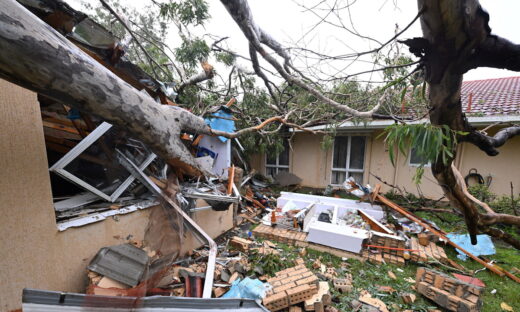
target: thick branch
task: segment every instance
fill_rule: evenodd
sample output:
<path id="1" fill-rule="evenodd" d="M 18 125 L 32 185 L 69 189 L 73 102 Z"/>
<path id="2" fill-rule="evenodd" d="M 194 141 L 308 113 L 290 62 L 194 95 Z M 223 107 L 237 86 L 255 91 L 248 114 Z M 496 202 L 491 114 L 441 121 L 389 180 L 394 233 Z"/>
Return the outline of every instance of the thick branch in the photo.
<path id="1" fill-rule="evenodd" d="M 199 173 L 192 168 L 199 168 L 191 154 L 179 139 L 182 130 L 209 134 L 209 128 L 200 117 L 180 108 L 158 104 L 148 95 L 139 91 L 126 83 L 82 51 L 77 47 L 14 0 L 0 1 L 0 77 L 39 93 L 64 104 L 76 107 L 82 111 L 95 115 L 117 126 L 127 129 L 137 138 L 141 140 L 166 160 L 194 174 Z"/>
<path id="2" fill-rule="evenodd" d="M 345 112 L 353 116 L 362 117 L 371 117 L 373 113 L 377 111 L 381 104 L 381 100 L 377 105 L 367 112 L 361 112 L 348 106 L 335 101 L 327 97 L 320 91 L 297 77 L 292 75 L 288 72 L 289 62 L 287 58 L 288 56 L 281 47 L 281 45 L 268 35 L 255 23 L 247 0 L 220 0 L 240 28 L 249 42 L 254 48 L 288 83 L 296 85 L 312 94 L 320 101 L 337 109 Z M 264 49 L 263 44 L 265 44 L 285 59 L 284 67 L 270 54 Z"/>
<path id="3" fill-rule="evenodd" d="M 489 35 L 483 43 L 479 47 L 468 65 L 468 70 L 471 69 L 481 67 L 488 67 L 512 70 L 513 71 L 520 71 L 520 45 L 512 43 L 512 42 L 504 38 L 493 35 Z"/>
<path id="4" fill-rule="evenodd" d="M 274 116 L 264 121 L 258 125 L 251 127 L 242 129 L 236 132 L 231 133 L 218 130 L 211 129 L 210 131 L 212 135 L 222 136 L 228 138 L 236 138 L 244 134 L 259 131 L 270 123 L 277 122 L 284 124 L 292 128 L 295 128 L 307 132 L 314 134 L 321 133 L 325 132 L 312 130 L 298 125 L 287 121 L 287 119 L 281 116 Z"/>
<path id="5" fill-rule="evenodd" d="M 177 87 L 177 91 L 180 95 L 183 91 L 187 86 L 195 85 L 199 83 L 213 78 L 215 74 L 215 72 L 212 65 L 211 65 L 205 61 L 204 60 L 201 64 L 203 68 L 203 71 L 199 73 L 192 76 L 185 81 Z"/>
<path id="6" fill-rule="evenodd" d="M 471 132 L 467 135 L 461 137 L 460 141 L 463 141 L 471 143 L 475 145 L 485 152 L 490 156 L 495 156 L 499 154 L 497 148 L 505 144 L 507 140 L 511 139 L 515 136 L 520 135 L 520 126 L 513 126 L 511 127 L 505 128 L 499 131 L 493 136 L 488 136 L 481 132 L 475 130 Z"/>

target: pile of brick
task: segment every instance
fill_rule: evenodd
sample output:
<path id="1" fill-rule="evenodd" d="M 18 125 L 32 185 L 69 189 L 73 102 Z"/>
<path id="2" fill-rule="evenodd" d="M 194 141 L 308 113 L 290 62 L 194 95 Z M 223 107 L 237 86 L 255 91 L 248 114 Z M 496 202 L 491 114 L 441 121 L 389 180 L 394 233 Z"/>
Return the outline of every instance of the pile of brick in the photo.
<path id="1" fill-rule="evenodd" d="M 253 241 L 236 236 L 233 236 L 229 242 L 230 245 L 239 250 L 245 252 L 249 251 L 249 247 L 254 243 Z"/>
<path id="2" fill-rule="evenodd" d="M 425 262 L 432 258 L 442 263 L 448 263 L 448 258 L 443 248 L 439 246 L 435 243 L 430 241 L 426 246 L 421 245 L 417 238 L 412 238 L 410 242 L 411 242 L 410 249 L 415 250 L 410 252 L 411 260 L 415 262 Z"/>
<path id="3" fill-rule="evenodd" d="M 394 239 L 390 237 L 373 236 L 370 241 L 370 245 L 385 247 L 383 248 L 371 248 L 376 252 L 372 252 L 368 250 L 364 250 L 363 256 L 371 262 L 377 264 L 390 263 L 401 266 L 404 266 L 405 262 L 404 253 L 405 246 L 405 242 L 401 240 Z"/>
<path id="4" fill-rule="evenodd" d="M 277 272 L 274 277 L 267 280 L 268 283 L 273 287 L 267 294 L 263 301 L 264 306 L 271 311 L 277 311 L 305 301 L 312 298 L 316 294 L 318 293 L 318 277 L 303 265 L 297 265 L 297 266 Z"/>
<path id="5" fill-rule="evenodd" d="M 482 304 L 480 299 L 480 295 L 482 292 L 482 288 L 474 285 L 466 283 L 455 278 L 433 270 L 424 268 L 418 268 L 416 275 L 416 288 L 418 292 L 436 303 L 440 306 L 450 311 L 480 311 Z"/>

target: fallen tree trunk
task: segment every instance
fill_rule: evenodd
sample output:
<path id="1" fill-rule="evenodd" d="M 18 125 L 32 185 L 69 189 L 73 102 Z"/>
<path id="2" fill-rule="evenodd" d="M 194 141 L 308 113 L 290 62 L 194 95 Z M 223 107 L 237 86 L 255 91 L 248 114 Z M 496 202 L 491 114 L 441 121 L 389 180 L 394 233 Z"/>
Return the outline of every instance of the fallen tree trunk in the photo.
<path id="1" fill-rule="evenodd" d="M 117 126 L 127 129 L 137 138 L 141 140 L 171 164 L 181 168 L 192 174 L 200 174 L 200 170 L 192 155 L 180 140 L 181 131 L 205 134 L 211 134 L 210 129 L 201 118 L 181 108 L 157 103 L 148 95 L 134 88 L 101 65 L 14 0 L 2 0 L 0 4 L 0 77 L 62 103 L 76 107 L 82 111 L 95 115 Z"/>

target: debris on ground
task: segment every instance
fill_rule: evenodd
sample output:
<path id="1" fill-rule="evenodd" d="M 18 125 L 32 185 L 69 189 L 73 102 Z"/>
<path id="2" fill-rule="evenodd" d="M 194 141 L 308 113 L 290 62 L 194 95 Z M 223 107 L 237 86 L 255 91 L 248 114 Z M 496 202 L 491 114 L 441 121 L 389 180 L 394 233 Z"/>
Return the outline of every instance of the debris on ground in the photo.
<path id="1" fill-rule="evenodd" d="M 382 206 L 346 199 L 285 192 L 276 198 L 267 184 L 250 175 L 245 175 L 237 168 L 229 171 L 230 181 L 186 182 L 179 184 L 177 198 L 185 211 L 194 212 L 207 209 L 217 211 L 231 209 L 236 211 L 236 226 L 218 238 L 214 266 L 209 260 L 211 250 L 207 244 L 190 251 L 183 259 L 166 260 L 161 252 L 146 242 L 128 238 L 125 244 L 102 248 L 90 263 L 88 273 L 89 283 L 87 294 L 118 296 L 151 296 L 202 297 L 209 268 L 214 271 L 210 294 L 215 298 L 236 298 L 257 300 L 269 311 L 338 311 L 339 297 L 348 297 L 350 309 L 358 311 L 408 311 L 402 307 L 412 308 L 422 296 L 442 308 L 453 311 L 464 309 L 478 312 L 481 306 L 480 295 L 485 285 L 469 271 L 448 257 L 443 244 L 449 242 L 445 233 L 437 227 L 406 211 L 397 212 L 395 203 L 383 200 L 385 206 L 394 206 L 391 210 L 385 210 Z M 363 276 L 365 271 L 351 271 L 349 259 L 356 259 L 367 265 L 394 265 L 380 272 L 386 285 L 357 286 L 353 274 Z M 447 268 L 454 272 L 453 277 L 428 268 L 419 267 L 415 279 L 403 274 L 410 263 Z M 335 256 L 342 261 L 334 264 L 321 256 L 313 257 L 316 252 Z M 380 199 L 377 186 L 374 190 L 364 188 L 363 195 L 367 190 Z M 389 295 L 396 299 L 392 305 L 384 302 Z M 162 259 L 169 265 L 153 266 Z M 202 206 L 197 200 L 203 200 L 207 206 Z M 395 286 L 404 282 L 408 287 Z"/>
<path id="2" fill-rule="evenodd" d="M 440 272 L 425 268 L 420 268 L 417 270 L 416 281 L 416 287 L 418 292 L 436 303 L 440 306 L 450 311 L 479 311 L 482 304 L 480 297 L 483 288 L 464 282 Z"/>

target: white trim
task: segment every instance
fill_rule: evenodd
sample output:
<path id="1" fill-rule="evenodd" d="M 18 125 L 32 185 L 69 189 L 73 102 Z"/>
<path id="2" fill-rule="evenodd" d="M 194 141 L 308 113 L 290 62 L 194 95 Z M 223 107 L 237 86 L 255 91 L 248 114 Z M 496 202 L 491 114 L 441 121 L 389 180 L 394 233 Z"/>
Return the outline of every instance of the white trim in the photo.
<path id="1" fill-rule="evenodd" d="M 395 123 L 395 120 L 384 119 L 386 120 L 373 120 L 366 123 L 355 123 L 351 121 L 347 121 L 338 126 L 337 130 L 344 129 L 352 130 L 375 129 L 383 129 Z M 496 115 L 498 116 L 471 117 L 467 118 L 469 123 L 474 126 L 483 126 L 491 124 L 498 122 L 520 122 L 520 115 L 509 116 Z M 305 128 L 311 130 L 326 130 L 331 128 L 331 126 L 327 124 L 328 125 L 323 125 Z M 423 119 L 415 121 L 408 123 L 410 124 L 422 124 L 429 121 L 428 119 Z M 295 132 L 299 132 L 304 130 L 296 129 Z"/>
<path id="2" fill-rule="evenodd" d="M 279 169 L 288 169 L 288 171 L 290 171 L 291 153 L 290 147 L 287 152 L 288 152 L 288 165 L 280 165 L 279 162 L 279 158 L 281 153 L 276 156 L 276 159 L 275 164 L 268 164 L 267 162 L 268 158 L 267 153 L 264 153 L 264 170 L 265 168 L 264 173 L 267 177 L 267 171 L 268 168 L 275 169 L 275 175 L 279 174 Z M 284 149 L 285 150 L 281 152 L 283 152 L 286 150 Z"/>
<path id="3" fill-rule="evenodd" d="M 416 168 L 421 166 L 421 164 L 417 163 L 411 163 L 411 159 L 412 153 L 413 148 L 411 147 L 410 147 L 408 155 L 408 161 L 407 159 L 408 165 L 409 167 L 413 167 Z M 423 165 L 423 167 L 431 167 L 431 163 L 430 162 L 428 163 Z"/>
<path id="4" fill-rule="evenodd" d="M 99 126 L 67 153 L 53 165 L 49 169 L 49 171 L 53 172 L 73 183 L 78 185 L 88 191 L 89 191 L 110 202 L 115 202 L 120 196 L 130 185 L 135 179 L 132 175 L 129 175 L 112 194 L 107 194 L 79 178 L 66 170 L 65 167 L 74 160 L 82 153 L 98 140 L 101 136 L 108 132 L 112 127 L 112 125 L 106 122 L 104 122 Z M 139 165 L 139 169 L 143 170 L 156 158 L 156 154 L 150 153 L 144 161 Z"/>
<path id="5" fill-rule="evenodd" d="M 159 204 L 159 202 L 155 200 L 147 200 L 142 202 L 132 205 L 124 207 L 114 210 L 110 210 L 103 212 L 92 214 L 86 216 L 80 217 L 57 223 L 57 227 L 60 232 L 72 227 L 78 227 L 89 224 L 101 221 L 111 216 L 127 214 L 138 210 L 142 210 Z"/>

